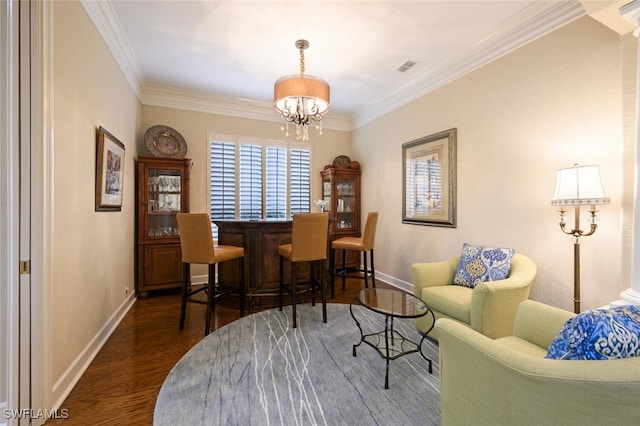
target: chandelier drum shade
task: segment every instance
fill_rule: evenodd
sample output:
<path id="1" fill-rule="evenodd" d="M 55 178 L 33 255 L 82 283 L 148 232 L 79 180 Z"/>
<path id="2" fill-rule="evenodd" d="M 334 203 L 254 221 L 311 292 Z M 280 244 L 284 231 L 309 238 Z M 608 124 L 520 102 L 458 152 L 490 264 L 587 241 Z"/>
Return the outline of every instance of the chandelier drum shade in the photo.
<path id="1" fill-rule="evenodd" d="M 276 81 L 274 88 L 274 106 L 280 115 L 282 120 L 281 129 L 286 131 L 287 137 L 289 124 L 294 124 L 296 128 L 296 140 L 309 140 L 308 128 L 313 122 L 321 135 L 322 133 L 322 118 L 330 110 L 330 88 L 327 82 L 320 78 L 304 74 L 305 70 L 304 57 L 304 50 L 309 47 L 309 42 L 305 40 L 298 40 L 295 44 L 300 53 L 300 74 L 285 76 Z"/>

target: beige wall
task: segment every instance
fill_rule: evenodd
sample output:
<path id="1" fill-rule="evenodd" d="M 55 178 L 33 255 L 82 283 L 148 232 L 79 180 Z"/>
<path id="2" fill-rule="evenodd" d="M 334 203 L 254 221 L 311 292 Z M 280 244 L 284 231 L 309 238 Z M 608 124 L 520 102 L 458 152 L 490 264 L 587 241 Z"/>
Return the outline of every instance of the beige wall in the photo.
<path id="1" fill-rule="evenodd" d="M 628 96 L 634 92 L 635 64 L 635 42 L 622 42 L 618 35 L 586 16 L 448 85 L 353 132 L 352 139 L 354 157 L 360 160 L 363 170 L 363 211 L 380 210 L 376 243 L 376 269 L 405 283 L 411 281 L 411 263 L 442 260 L 459 253 L 463 242 L 512 247 L 534 259 L 540 269 L 532 290 L 532 298 L 572 311 L 573 285 L 573 240 L 559 231 L 557 213 L 550 203 L 555 187 L 555 170 L 576 164 L 600 164 L 604 187 L 613 202 L 600 208 L 600 226 L 595 235 L 582 239 L 582 309 L 594 308 L 617 299 L 620 292 L 630 287 L 628 277 L 630 241 L 623 231 L 629 226 L 630 217 L 623 217 L 623 211 L 629 211 L 632 201 L 629 192 L 622 189 L 633 179 L 633 168 L 622 157 L 634 148 L 627 130 L 626 139 L 623 120 L 629 119 L 622 107 L 633 105 Z M 457 229 L 401 224 L 402 182 L 401 155 L 404 142 L 454 127 L 458 129 L 457 182 Z M 623 105 L 623 89 L 627 96 Z"/>
<path id="2" fill-rule="evenodd" d="M 142 132 L 139 136 L 139 151 L 141 156 L 150 155 L 144 145 L 144 130 L 154 125 L 166 125 L 175 129 L 184 137 L 188 146 L 187 157 L 193 159 L 194 164 L 191 175 L 191 198 L 190 211 L 195 212 L 207 212 L 209 203 L 208 196 L 208 142 L 207 137 L 208 133 L 257 137 L 271 139 L 296 141 L 292 131 L 287 139 L 284 133 L 280 131 L 280 123 L 228 117 L 212 114 L 191 112 L 177 109 L 143 106 Z M 326 164 L 331 164 L 336 156 L 341 154 L 350 155 L 350 136 L 347 132 L 325 129 L 321 137 L 313 127 L 309 132 L 310 141 L 312 146 L 312 183 L 312 200 L 321 198 L 320 172 Z M 317 208 L 312 203 L 312 211 Z"/>
<path id="3" fill-rule="evenodd" d="M 55 383 L 98 333 L 125 299 L 125 288 L 134 289 L 134 162 L 138 149 L 134 136 L 138 133 L 141 111 L 140 104 L 112 56 L 79 2 L 54 2 L 53 64 L 54 196 L 53 224 L 52 329 L 52 379 Z M 94 212 L 96 135 L 99 126 L 103 126 L 125 145 L 126 153 L 123 206 L 121 212 Z"/>

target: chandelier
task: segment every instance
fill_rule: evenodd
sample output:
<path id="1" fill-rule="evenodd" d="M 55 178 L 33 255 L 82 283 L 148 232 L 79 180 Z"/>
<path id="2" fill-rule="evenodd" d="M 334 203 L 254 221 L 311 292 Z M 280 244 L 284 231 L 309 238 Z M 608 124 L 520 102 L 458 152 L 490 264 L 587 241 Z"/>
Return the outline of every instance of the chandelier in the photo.
<path id="1" fill-rule="evenodd" d="M 330 87 L 327 82 L 319 78 L 304 74 L 305 69 L 304 58 L 304 50 L 309 47 L 309 42 L 305 40 L 297 40 L 295 44 L 300 53 L 300 74 L 285 76 L 276 81 L 274 88 L 274 106 L 281 116 L 281 130 L 286 131 L 286 135 L 289 136 L 289 123 L 296 125 L 296 140 L 309 140 L 308 127 L 313 121 L 319 134 L 322 135 L 322 118 L 329 110 Z"/>

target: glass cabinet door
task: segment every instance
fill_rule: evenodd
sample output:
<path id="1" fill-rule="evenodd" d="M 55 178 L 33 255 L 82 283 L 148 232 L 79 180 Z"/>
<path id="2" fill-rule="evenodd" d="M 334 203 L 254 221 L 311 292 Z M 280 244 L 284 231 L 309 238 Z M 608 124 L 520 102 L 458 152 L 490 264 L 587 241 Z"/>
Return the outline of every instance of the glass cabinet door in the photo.
<path id="1" fill-rule="evenodd" d="M 332 237 L 339 236 L 359 236 L 360 230 L 360 171 L 329 168 L 325 168 L 321 173 L 322 179 L 322 199 L 328 203 L 325 211 L 330 211 L 330 234 Z"/>
<path id="2" fill-rule="evenodd" d="M 355 218 L 357 208 L 356 205 L 356 196 L 355 179 L 351 177 L 339 177 L 336 182 L 336 188 L 335 188 L 337 200 L 336 201 L 336 228 L 342 230 L 352 230 L 356 228 L 357 224 Z"/>
<path id="3" fill-rule="evenodd" d="M 148 190 L 147 204 L 148 212 L 148 219 L 147 223 L 146 236 L 151 237 L 163 237 L 179 235 L 179 232 L 176 219 L 176 214 L 182 210 L 181 196 L 182 182 L 182 178 L 180 170 L 171 170 L 149 169 L 147 186 Z"/>

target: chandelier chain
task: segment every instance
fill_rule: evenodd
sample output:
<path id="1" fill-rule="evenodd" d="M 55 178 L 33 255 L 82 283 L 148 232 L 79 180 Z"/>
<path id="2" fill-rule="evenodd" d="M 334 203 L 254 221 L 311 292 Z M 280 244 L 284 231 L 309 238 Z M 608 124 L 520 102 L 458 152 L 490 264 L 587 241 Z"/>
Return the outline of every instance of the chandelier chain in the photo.
<path id="1" fill-rule="evenodd" d="M 300 74 L 304 76 L 305 68 L 304 51 L 305 47 L 304 45 L 300 45 L 299 49 L 300 53 Z"/>

